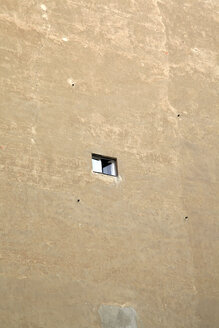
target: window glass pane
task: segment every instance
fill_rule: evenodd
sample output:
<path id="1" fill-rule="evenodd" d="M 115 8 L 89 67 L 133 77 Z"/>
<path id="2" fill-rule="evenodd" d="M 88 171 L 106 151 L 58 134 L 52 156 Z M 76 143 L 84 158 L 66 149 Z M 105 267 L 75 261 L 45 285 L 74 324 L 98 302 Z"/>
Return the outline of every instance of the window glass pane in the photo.
<path id="1" fill-rule="evenodd" d="M 102 164 L 100 159 L 96 159 L 92 158 L 92 168 L 94 172 L 102 173 Z"/>
<path id="2" fill-rule="evenodd" d="M 105 165 L 103 168 L 103 173 L 106 174 L 111 175 L 111 164 L 107 164 L 109 165 Z"/>
<path id="3" fill-rule="evenodd" d="M 102 166 L 104 175 L 105 174 L 112 175 L 116 175 L 115 172 L 115 163 L 110 160 L 102 160 Z"/>

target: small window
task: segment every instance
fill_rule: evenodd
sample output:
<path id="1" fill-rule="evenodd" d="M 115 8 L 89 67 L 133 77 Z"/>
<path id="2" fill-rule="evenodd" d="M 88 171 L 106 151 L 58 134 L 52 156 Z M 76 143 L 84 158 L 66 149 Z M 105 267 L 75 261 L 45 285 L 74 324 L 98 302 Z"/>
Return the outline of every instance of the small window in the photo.
<path id="1" fill-rule="evenodd" d="M 92 154 L 92 166 L 93 172 L 107 175 L 116 176 L 118 175 L 117 168 L 117 162 L 116 158 L 107 157 L 95 154 Z"/>

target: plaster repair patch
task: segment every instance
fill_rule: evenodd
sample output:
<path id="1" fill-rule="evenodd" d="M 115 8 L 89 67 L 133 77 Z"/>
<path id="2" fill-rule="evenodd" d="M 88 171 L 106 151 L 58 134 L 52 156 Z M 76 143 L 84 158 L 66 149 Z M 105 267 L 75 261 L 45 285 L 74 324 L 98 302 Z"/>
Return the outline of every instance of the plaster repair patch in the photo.
<path id="1" fill-rule="evenodd" d="M 46 5 L 42 4 L 40 6 L 43 11 L 46 11 L 47 9 Z"/>
<path id="2" fill-rule="evenodd" d="M 131 307 L 125 307 L 106 305 L 101 305 L 98 311 L 99 314 L 101 319 L 101 324 L 102 328 L 137 328 L 136 313 L 136 311 Z"/>

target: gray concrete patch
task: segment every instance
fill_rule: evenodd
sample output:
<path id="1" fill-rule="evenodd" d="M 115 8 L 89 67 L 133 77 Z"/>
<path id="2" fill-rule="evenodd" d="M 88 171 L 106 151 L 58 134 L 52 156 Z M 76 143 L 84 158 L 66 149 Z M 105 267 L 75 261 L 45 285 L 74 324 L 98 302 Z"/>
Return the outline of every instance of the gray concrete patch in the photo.
<path id="1" fill-rule="evenodd" d="M 101 305 L 98 311 L 101 319 L 101 322 L 102 328 L 137 328 L 136 313 L 136 311 L 131 307 L 123 307 L 107 305 Z"/>

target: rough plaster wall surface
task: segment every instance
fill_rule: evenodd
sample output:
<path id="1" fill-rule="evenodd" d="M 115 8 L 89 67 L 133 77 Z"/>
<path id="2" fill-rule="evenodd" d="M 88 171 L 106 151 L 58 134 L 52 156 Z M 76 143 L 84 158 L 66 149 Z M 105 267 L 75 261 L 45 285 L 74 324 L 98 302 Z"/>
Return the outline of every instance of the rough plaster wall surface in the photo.
<path id="1" fill-rule="evenodd" d="M 90 0 L 46 0 L 42 2 L 33 0 L 1 0 L 0 7 L 0 202 L 0 328 L 100 328 L 104 324 L 105 312 L 110 313 L 110 309 L 100 306 L 106 304 L 124 309 L 136 309 L 138 328 L 215 328 L 219 326 L 218 305 L 218 209 L 218 142 L 219 121 L 218 110 L 218 0 L 212 0 L 104 0 L 100 1 Z M 102 176 L 91 172 L 91 152 L 118 158 L 119 177 Z M 114 321 L 114 313 L 111 307 L 112 313 L 109 320 Z"/>

